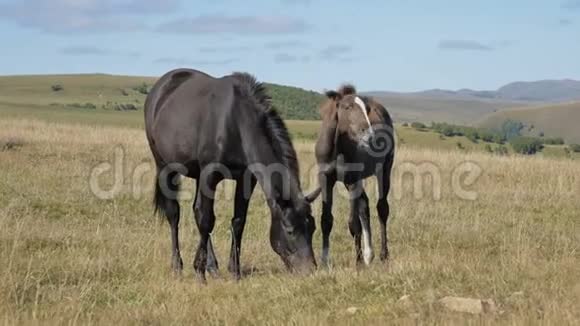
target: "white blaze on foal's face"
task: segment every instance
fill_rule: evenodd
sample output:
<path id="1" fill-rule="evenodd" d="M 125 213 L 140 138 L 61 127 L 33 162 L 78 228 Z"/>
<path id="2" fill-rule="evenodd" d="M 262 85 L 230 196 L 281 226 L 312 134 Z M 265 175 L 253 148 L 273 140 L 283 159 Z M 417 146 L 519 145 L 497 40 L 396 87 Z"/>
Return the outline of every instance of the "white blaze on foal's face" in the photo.
<path id="1" fill-rule="evenodd" d="M 357 104 L 361 110 L 363 114 L 368 125 L 370 131 L 373 133 L 373 129 L 369 118 L 368 115 L 366 106 L 364 102 L 359 96 L 355 97 L 355 104 Z"/>
<path id="2" fill-rule="evenodd" d="M 359 140 L 359 146 L 364 147 L 369 147 L 370 140 L 374 134 L 374 130 L 371 123 L 367 112 L 367 108 L 365 102 L 358 96 L 354 98 L 354 108 L 356 111 L 360 110 L 364 118 L 364 123 L 369 127 L 363 131 L 359 129 L 360 125 L 354 124 L 351 126 L 357 135 Z"/>

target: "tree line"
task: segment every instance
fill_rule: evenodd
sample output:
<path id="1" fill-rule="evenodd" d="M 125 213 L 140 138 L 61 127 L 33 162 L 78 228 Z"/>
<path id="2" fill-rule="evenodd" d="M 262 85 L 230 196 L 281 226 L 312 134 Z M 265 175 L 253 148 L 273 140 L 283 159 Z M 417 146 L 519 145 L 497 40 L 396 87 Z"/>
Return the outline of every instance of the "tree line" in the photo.
<path id="1" fill-rule="evenodd" d="M 418 130 L 430 130 L 439 134 L 445 137 L 453 137 L 460 136 L 465 137 L 474 143 L 484 142 L 487 143 L 495 143 L 501 145 L 509 143 L 514 151 L 521 154 L 532 155 L 542 150 L 547 145 L 564 145 L 565 141 L 562 137 L 546 138 L 542 132 L 539 137 L 524 136 L 522 132 L 526 126 L 522 122 L 514 120 L 507 120 L 497 129 L 481 128 L 444 123 L 439 123 L 433 122 L 430 127 L 423 123 L 416 122 L 411 123 L 411 127 Z M 568 148 L 569 151 L 580 152 L 580 145 L 572 144 Z"/>

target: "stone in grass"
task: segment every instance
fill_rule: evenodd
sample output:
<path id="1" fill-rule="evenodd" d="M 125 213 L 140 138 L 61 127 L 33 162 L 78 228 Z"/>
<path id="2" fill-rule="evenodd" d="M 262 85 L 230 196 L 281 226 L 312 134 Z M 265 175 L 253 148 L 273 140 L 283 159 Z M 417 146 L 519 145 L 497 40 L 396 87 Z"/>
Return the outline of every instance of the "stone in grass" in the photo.
<path id="1" fill-rule="evenodd" d="M 347 313 L 351 315 L 355 315 L 358 311 L 359 309 L 356 307 L 349 307 L 346 311 Z"/>
<path id="2" fill-rule="evenodd" d="M 397 303 L 402 307 L 406 307 L 407 308 L 411 306 L 412 305 L 411 296 L 409 295 L 404 295 L 399 299 Z"/>
<path id="3" fill-rule="evenodd" d="M 440 304 L 448 310 L 456 312 L 472 314 L 476 315 L 490 313 L 494 313 L 498 310 L 493 300 L 485 300 L 469 298 L 450 297 L 446 297 L 438 301 Z"/>

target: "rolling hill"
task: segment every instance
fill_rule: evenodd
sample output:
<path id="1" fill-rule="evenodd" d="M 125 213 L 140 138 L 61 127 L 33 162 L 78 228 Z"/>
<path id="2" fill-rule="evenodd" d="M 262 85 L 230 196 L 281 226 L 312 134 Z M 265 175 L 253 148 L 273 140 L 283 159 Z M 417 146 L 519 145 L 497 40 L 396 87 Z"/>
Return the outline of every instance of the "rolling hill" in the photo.
<path id="1" fill-rule="evenodd" d="M 8 107 L 16 111 L 23 107 L 42 108 L 55 108 L 64 107 L 72 109 L 93 109 L 97 111 L 116 108 L 116 104 L 132 104 L 138 109 L 142 108 L 146 95 L 140 91 L 143 87 L 146 91 L 158 78 L 150 77 L 120 76 L 101 74 L 82 74 L 80 75 L 50 75 L 28 76 L 0 76 L 0 106 Z M 294 87 L 272 84 L 267 84 L 274 105 L 281 113 L 285 119 L 310 120 L 319 118 L 318 107 L 323 98 L 322 94 Z"/>
<path id="2" fill-rule="evenodd" d="M 532 136 L 537 136 L 541 133 L 544 133 L 546 137 L 562 137 L 569 143 L 580 143 L 580 102 L 574 102 L 570 103 L 550 105 L 530 108 L 516 109 L 494 113 L 482 120 L 478 125 L 489 128 L 499 128 L 504 121 L 509 120 L 521 121 L 525 126 L 523 133 Z"/>
<path id="3" fill-rule="evenodd" d="M 460 98 L 447 98 L 439 96 L 430 97 L 422 95 L 399 94 L 389 93 L 391 94 L 371 92 L 365 94 L 373 97 L 386 107 L 393 116 L 395 121 L 404 122 L 414 122 L 416 121 L 425 123 L 436 122 L 446 122 L 464 125 L 471 125 L 486 116 L 495 112 L 500 111 L 516 106 L 521 106 L 530 105 L 530 103 L 513 102 L 507 101 Z"/>

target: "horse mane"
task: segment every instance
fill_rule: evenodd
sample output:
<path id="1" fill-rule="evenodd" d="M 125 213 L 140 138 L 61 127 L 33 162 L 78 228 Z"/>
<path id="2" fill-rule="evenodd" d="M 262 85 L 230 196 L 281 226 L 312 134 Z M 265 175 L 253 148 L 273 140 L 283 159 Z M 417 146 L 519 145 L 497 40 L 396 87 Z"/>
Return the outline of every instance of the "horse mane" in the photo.
<path id="1" fill-rule="evenodd" d="M 254 76 L 247 73 L 236 72 L 231 75 L 239 81 L 238 89 L 243 97 L 252 99 L 261 112 L 263 122 L 261 126 L 269 140 L 275 155 L 286 168 L 297 178 L 299 178 L 299 167 L 296 153 L 291 141 L 290 135 L 286 126 L 283 120 L 271 103 L 271 98 L 267 93 L 267 89 L 264 83 L 258 81 Z"/>
<path id="2" fill-rule="evenodd" d="M 343 84 L 338 90 L 338 92 L 341 96 L 354 95 L 357 93 L 356 87 L 354 85 L 350 84 Z"/>

